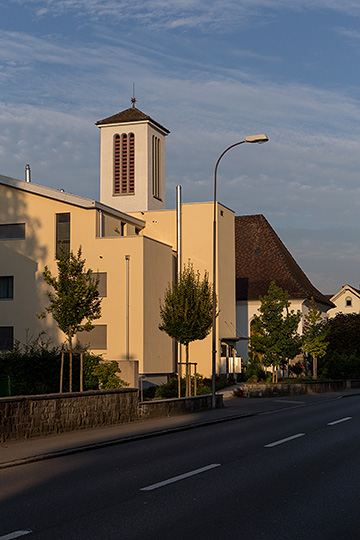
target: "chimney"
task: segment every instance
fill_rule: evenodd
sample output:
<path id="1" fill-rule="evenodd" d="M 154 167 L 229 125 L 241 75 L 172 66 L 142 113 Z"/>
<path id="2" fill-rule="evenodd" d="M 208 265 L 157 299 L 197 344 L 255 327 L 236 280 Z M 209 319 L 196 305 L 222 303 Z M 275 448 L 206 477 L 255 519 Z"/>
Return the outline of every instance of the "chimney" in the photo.
<path id="1" fill-rule="evenodd" d="M 26 164 L 25 169 L 25 181 L 29 183 L 31 182 L 31 172 L 30 165 L 28 164 Z"/>

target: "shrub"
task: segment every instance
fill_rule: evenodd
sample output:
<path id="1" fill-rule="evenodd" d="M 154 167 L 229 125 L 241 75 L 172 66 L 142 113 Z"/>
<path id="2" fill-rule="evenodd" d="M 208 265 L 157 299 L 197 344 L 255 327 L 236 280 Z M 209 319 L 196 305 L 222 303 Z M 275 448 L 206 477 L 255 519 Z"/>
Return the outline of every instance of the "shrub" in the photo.
<path id="1" fill-rule="evenodd" d="M 0 351 L 0 377 L 10 376 L 12 395 L 25 395 L 51 393 L 59 393 L 61 354 L 61 349 L 51 344 L 50 340 L 42 333 L 37 338 L 28 340 L 23 346 L 19 341 L 15 341 L 13 350 L 7 351 Z M 83 360 L 84 390 L 103 388 L 117 388 L 128 384 L 115 375 L 119 365 L 115 362 L 111 364 L 103 364 L 100 356 L 85 352 Z M 73 357 L 73 391 L 80 391 L 80 355 L 75 353 Z M 64 375 L 63 388 L 64 392 L 68 391 L 69 385 L 69 355 L 66 354 L 64 360 Z"/>
<path id="2" fill-rule="evenodd" d="M 322 378 L 333 379 L 356 379 L 360 378 L 360 357 L 356 354 L 342 353 L 334 351 L 336 352 L 328 352 L 319 362 L 319 373 Z"/>
<path id="3" fill-rule="evenodd" d="M 155 399 L 169 399 L 178 397 L 178 381 L 177 377 L 173 377 L 166 383 L 162 384 L 156 388 L 155 395 Z M 201 375 L 197 375 L 197 395 L 207 395 L 212 393 L 212 379 L 202 377 Z M 234 377 L 227 378 L 216 376 L 216 391 L 231 385 L 234 384 Z M 186 381 L 183 377 L 181 380 L 181 395 L 184 396 L 185 394 Z M 192 377 L 192 393 L 194 386 L 194 382 Z"/>
<path id="4" fill-rule="evenodd" d="M 253 355 L 248 365 L 245 375 L 245 382 L 254 382 L 265 381 L 267 378 L 267 373 L 264 369 L 257 355 Z"/>

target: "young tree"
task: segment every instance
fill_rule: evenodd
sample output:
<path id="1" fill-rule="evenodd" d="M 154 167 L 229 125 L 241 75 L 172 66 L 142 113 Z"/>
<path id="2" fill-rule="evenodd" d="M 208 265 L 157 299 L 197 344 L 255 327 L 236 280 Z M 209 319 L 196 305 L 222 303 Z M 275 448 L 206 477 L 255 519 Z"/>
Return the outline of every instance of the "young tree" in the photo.
<path id="1" fill-rule="evenodd" d="M 329 343 L 327 342 L 328 328 L 326 325 L 326 321 L 322 318 L 320 310 L 318 309 L 314 298 L 311 298 L 311 303 L 307 314 L 304 319 L 302 341 L 302 350 L 312 356 L 313 362 L 313 378 L 317 380 L 317 359 L 325 355 Z"/>
<path id="2" fill-rule="evenodd" d="M 212 319 L 213 300 L 212 287 L 209 281 L 208 274 L 206 271 L 202 280 L 200 274 L 194 271 L 193 265 L 189 262 L 182 272 L 177 282 L 168 285 L 165 293 L 163 306 L 160 303 L 160 315 L 162 321 L 158 328 L 186 347 L 186 396 L 190 395 L 189 349 L 189 343 L 198 340 L 203 340 L 209 333 L 212 327 Z"/>
<path id="3" fill-rule="evenodd" d="M 47 313 L 51 313 L 59 328 L 66 335 L 69 351 L 70 366 L 69 383 L 69 391 L 72 392 L 72 372 L 73 338 L 79 332 L 92 330 L 93 326 L 92 322 L 101 317 L 101 300 L 98 289 L 98 280 L 93 277 L 91 269 L 85 270 L 85 261 L 82 257 L 81 246 L 76 254 L 70 253 L 66 254 L 64 250 L 60 250 L 57 261 L 58 273 L 57 277 L 53 276 L 49 268 L 45 267 L 43 274 L 44 281 L 53 288 L 54 292 L 48 291 L 49 304 L 39 317 L 44 318 Z M 62 383 L 63 364 L 61 370 L 61 381 Z"/>
<path id="4" fill-rule="evenodd" d="M 271 282 L 269 287 L 268 294 L 261 298 L 260 315 L 255 316 L 252 323 L 252 334 L 250 338 L 250 348 L 252 353 L 261 355 L 264 366 L 273 366 L 273 382 L 278 380 L 278 371 L 279 367 L 283 367 L 300 352 L 301 340 L 297 332 L 298 327 L 301 317 L 301 312 L 294 313 L 294 310 L 289 310 L 290 305 L 288 292 L 283 290 L 277 286 L 275 282 Z"/>

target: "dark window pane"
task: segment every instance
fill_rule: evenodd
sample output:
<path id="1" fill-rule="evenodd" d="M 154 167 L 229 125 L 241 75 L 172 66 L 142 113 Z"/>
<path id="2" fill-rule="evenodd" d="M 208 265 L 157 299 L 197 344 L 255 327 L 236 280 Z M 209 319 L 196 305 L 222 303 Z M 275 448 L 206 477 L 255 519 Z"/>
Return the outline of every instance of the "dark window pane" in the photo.
<path id="1" fill-rule="evenodd" d="M 12 350 L 13 348 L 13 327 L 0 327 L 0 350 Z"/>
<path id="2" fill-rule="evenodd" d="M 13 276 L 0 276 L 0 299 L 12 299 L 13 297 Z"/>
<path id="3" fill-rule="evenodd" d="M 14 224 L 1 224 L 0 227 L 0 239 L 24 239 L 25 237 L 25 223 L 16 223 Z"/>
<path id="4" fill-rule="evenodd" d="M 70 253 L 70 213 L 62 213 L 60 214 L 56 214 L 56 256 L 58 256 L 61 247 L 67 255 Z"/>

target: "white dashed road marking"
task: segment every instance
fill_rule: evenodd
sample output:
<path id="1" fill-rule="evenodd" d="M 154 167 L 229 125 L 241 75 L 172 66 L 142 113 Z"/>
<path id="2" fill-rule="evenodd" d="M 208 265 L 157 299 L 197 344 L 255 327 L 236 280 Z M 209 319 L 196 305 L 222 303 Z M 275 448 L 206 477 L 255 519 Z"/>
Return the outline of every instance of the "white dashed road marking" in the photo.
<path id="1" fill-rule="evenodd" d="M 212 469 L 221 466 L 220 464 L 213 464 L 206 466 L 189 472 L 169 479 L 149 486 L 140 489 L 143 491 L 150 491 L 164 486 L 184 479 L 201 473 Z"/>
<path id="2" fill-rule="evenodd" d="M 294 435 L 265 445 L 266 448 L 268 448 L 276 446 L 290 441 L 296 439 L 305 435 L 305 433 L 299 433 Z"/>
<path id="3" fill-rule="evenodd" d="M 336 425 L 336 424 L 344 422 L 348 420 L 352 419 L 352 417 L 345 417 L 343 418 L 329 423 L 326 425 L 333 426 L 331 425 Z"/>

